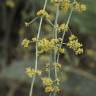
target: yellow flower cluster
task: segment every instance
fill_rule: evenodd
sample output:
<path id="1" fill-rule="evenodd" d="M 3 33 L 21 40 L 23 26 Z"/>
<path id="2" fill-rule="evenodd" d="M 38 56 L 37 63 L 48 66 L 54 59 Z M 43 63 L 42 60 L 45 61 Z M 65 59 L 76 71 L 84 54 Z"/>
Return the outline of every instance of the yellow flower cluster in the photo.
<path id="1" fill-rule="evenodd" d="M 55 92 L 56 93 L 60 91 L 59 87 L 55 85 L 56 86 L 53 85 L 54 81 L 51 80 L 53 79 L 46 77 L 40 79 L 42 80 L 44 87 L 45 85 L 45 92 L 48 93 Z"/>
<path id="2" fill-rule="evenodd" d="M 61 9 L 64 9 L 65 12 L 69 10 L 71 6 L 70 0 L 63 0 L 63 1 L 60 6 Z"/>
<path id="3" fill-rule="evenodd" d="M 77 35 L 76 37 L 73 33 L 69 38 L 70 41 L 73 40 L 77 39 Z"/>
<path id="4" fill-rule="evenodd" d="M 62 54 L 64 54 L 65 51 L 64 48 L 58 48 L 58 52 Z"/>
<path id="5" fill-rule="evenodd" d="M 60 63 L 55 63 L 51 64 L 47 63 L 44 68 L 44 71 L 48 72 L 49 68 L 51 69 L 49 70 L 53 70 L 55 66 L 57 70 L 60 70 L 62 67 Z"/>
<path id="6" fill-rule="evenodd" d="M 52 93 L 54 90 L 55 89 L 51 86 L 47 86 L 46 88 L 45 86 L 45 92 L 48 93 Z"/>
<path id="7" fill-rule="evenodd" d="M 57 86 L 52 86 L 54 87 L 50 86 L 46 86 L 48 87 L 45 87 L 45 92 L 48 93 L 52 93 L 52 92 L 56 93 L 60 92 L 60 88 Z"/>
<path id="8" fill-rule="evenodd" d="M 51 0 L 52 3 L 56 5 L 59 4 L 60 9 L 64 9 L 64 11 L 68 11 L 68 9 L 69 9 L 71 5 L 70 0 Z"/>
<path id="9" fill-rule="evenodd" d="M 60 63 L 55 63 L 53 64 L 56 68 L 57 69 L 61 69 L 61 67 L 62 67 Z"/>
<path id="10" fill-rule="evenodd" d="M 45 77 L 41 78 L 42 81 L 44 86 L 52 86 L 53 82 L 51 78 Z"/>
<path id="11" fill-rule="evenodd" d="M 68 47 L 74 50 L 75 54 L 77 55 L 83 53 L 83 51 L 82 44 L 78 42 L 78 40 L 76 36 L 75 35 L 71 35 L 69 38 L 69 42 L 67 44 Z"/>
<path id="12" fill-rule="evenodd" d="M 69 2 L 72 0 L 51 0 L 52 3 L 57 5 L 58 3 L 60 7 L 60 9 L 63 9 L 66 13 L 70 8 L 74 7 L 75 10 L 81 12 L 86 11 L 86 9 L 87 9 L 85 4 L 82 4 L 76 1 L 75 3 Z"/>
<path id="13" fill-rule="evenodd" d="M 42 39 L 38 41 L 38 45 L 39 53 L 47 52 L 55 48 L 56 46 L 56 49 L 59 43 L 60 45 L 60 39 L 53 39 L 49 40 L 45 38 L 43 39 Z"/>
<path id="14" fill-rule="evenodd" d="M 42 39 L 38 41 L 38 45 L 39 53 L 41 53 L 49 51 L 51 49 L 50 42 L 50 41 L 45 38 L 43 39 Z"/>
<path id="15" fill-rule="evenodd" d="M 26 73 L 29 77 L 33 77 L 31 76 L 38 74 L 36 75 L 41 75 L 42 72 L 39 70 L 31 69 L 33 68 L 29 67 L 27 68 L 26 69 Z"/>
<path id="16" fill-rule="evenodd" d="M 68 25 L 65 24 L 61 24 L 58 29 L 59 32 L 64 32 L 68 31 Z"/>
<path id="17" fill-rule="evenodd" d="M 50 18 L 50 16 L 47 11 L 46 11 L 43 9 L 42 9 L 37 12 L 37 16 L 42 16 L 48 18 Z"/>
<path id="18" fill-rule="evenodd" d="M 60 92 L 60 88 L 58 86 L 54 86 L 54 92 L 56 93 Z"/>
<path id="19" fill-rule="evenodd" d="M 28 48 L 30 43 L 30 40 L 26 39 L 25 38 L 22 42 L 22 45 L 24 48 Z"/>
<path id="20" fill-rule="evenodd" d="M 86 9 L 87 9 L 85 4 L 83 4 L 76 2 L 74 8 L 76 11 L 81 12 L 86 11 Z"/>

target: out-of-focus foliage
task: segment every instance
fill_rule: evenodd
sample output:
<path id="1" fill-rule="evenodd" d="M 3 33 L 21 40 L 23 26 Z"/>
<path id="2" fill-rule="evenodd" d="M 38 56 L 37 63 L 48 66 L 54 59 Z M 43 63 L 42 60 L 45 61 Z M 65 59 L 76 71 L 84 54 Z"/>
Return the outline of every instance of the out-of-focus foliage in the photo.
<path id="1" fill-rule="evenodd" d="M 96 9 L 95 11 L 96 8 L 95 3 L 96 5 L 96 1 L 94 0 L 80 0 L 85 3 L 86 3 L 87 7 L 87 11 L 86 12 L 82 14 L 77 14 L 77 12 L 75 18 L 74 15 L 72 19 L 75 24 L 75 28 L 76 26 L 80 31 L 81 32 L 85 34 L 87 34 L 96 35 L 96 22 L 95 24 L 96 20 L 95 18 L 96 14 Z"/>

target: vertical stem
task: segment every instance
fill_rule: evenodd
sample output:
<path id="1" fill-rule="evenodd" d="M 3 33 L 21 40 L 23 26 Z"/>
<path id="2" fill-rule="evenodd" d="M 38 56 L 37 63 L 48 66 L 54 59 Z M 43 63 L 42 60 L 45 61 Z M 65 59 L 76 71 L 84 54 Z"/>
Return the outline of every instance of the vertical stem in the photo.
<path id="1" fill-rule="evenodd" d="M 37 70 L 38 60 L 38 45 L 36 41 L 36 54 L 35 67 L 35 72 Z M 29 96 L 32 96 L 33 94 L 33 88 L 36 76 L 35 74 L 32 79 L 31 85 L 30 92 Z M 38 31 L 37 38 L 37 42 L 40 36 L 41 27 L 43 19 L 43 17 L 41 17 L 39 26 Z M 45 10 L 47 4 L 47 0 L 45 0 L 44 6 L 43 9 Z"/>
<path id="2" fill-rule="evenodd" d="M 55 25 L 54 29 L 55 27 L 54 35 L 54 39 L 57 39 L 57 36 L 58 32 L 57 34 L 58 30 L 57 27 L 59 14 L 59 3 L 57 6 L 56 17 L 54 27 Z M 56 64 L 56 60 L 57 50 L 58 49 L 54 48 L 54 63 Z M 57 73 L 56 65 L 55 66 L 55 79 L 57 79 L 58 78 Z"/>
<path id="3" fill-rule="evenodd" d="M 66 24 L 66 26 L 68 26 L 73 12 L 74 9 L 73 6 L 68 17 Z M 62 45 L 65 35 L 65 32 L 63 32 L 61 45 L 60 46 L 61 49 Z M 57 57 L 57 61 L 56 59 L 57 63 L 59 62 L 59 58 L 60 54 L 58 52 Z M 74 0 L 73 4 L 74 3 L 75 3 L 76 0 Z"/>
<path id="4" fill-rule="evenodd" d="M 54 39 L 55 39 L 59 38 L 57 37 L 58 33 L 58 29 L 57 28 L 58 24 L 59 12 L 59 3 L 57 6 L 56 17 L 54 27 L 55 28 L 54 33 Z M 55 74 L 55 79 L 57 79 L 58 78 L 56 66 L 56 62 L 57 50 L 58 49 L 54 48 L 54 62 Z M 53 95 L 56 96 L 55 92 Z M 58 84 L 57 83 L 57 85 L 58 85 Z"/>
<path id="5" fill-rule="evenodd" d="M 36 41 L 36 54 L 35 67 L 35 72 L 37 70 L 38 60 L 38 46 Z M 32 96 L 33 88 L 34 83 L 36 76 L 34 75 L 32 79 L 31 87 L 30 91 L 30 95 L 28 96 Z M 38 41 L 40 34 L 41 27 L 43 18 L 41 17 L 40 23 L 37 36 L 37 41 Z"/>

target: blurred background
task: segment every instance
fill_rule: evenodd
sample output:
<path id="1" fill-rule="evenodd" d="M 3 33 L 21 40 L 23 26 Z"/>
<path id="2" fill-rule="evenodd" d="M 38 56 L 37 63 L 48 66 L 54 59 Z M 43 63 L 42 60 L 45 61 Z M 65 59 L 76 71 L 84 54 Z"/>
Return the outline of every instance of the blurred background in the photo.
<path id="1" fill-rule="evenodd" d="M 35 54 L 34 47 L 31 46 L 28 50 L 24 49 L 21 45 L 22 40 L 26 37 L 26 38 L 30 39 L 35 36 L 38 28 L 39 20 L 27 27 L 25 27 L 25 21 L 29 22 L 31 20 L 35 17 L 36 17 L 36 12 L 43 7 L 44 1 L 45 0 L 0 0 L 0 96 L 28 96 L 30 88 L 30 81 L 31 81 L 25 74 L 25 68 L 32 64 L 33 67 L 35 58 L 34 56 Z M 72 32 L 78 36 L 80 42 L 82 42 L 84 47 L 84 52 L 83 54 L 78 56 L 74 55 L 74 53 L 69 51 L 66 55 L 61 55 L 60 58 L 60 62 L 63 64 L 64 68 L 64 73 L 63 71 L 61 76 L 60 74 L 60 78 L 62 78 L 62 85 L 61 96 L 96 96 L 96 0 L 79 0 L 82 2 L 86 4 L 87 6 L 87 11 L 81 14 L 81 13 L 74 12 L 73 14 L 69 25 Z M 37 82 L 34 87 L 34 96 L 48 96 L 44 94 L 44 92 L 42 86 L 41 86 L 39 81 L 37 79 Z M 44 21 L 43 26 L 42 24 L 42 36 L 51 36 L 51 34 L 49 29 L 51 29 L 49 25 Z M 53 6 L 48 2 L 47 8 L 48 12 L 54 16 L 55 10 Z M 66 20 L 67 14 L 64 18 L 63 12 L 61 12 L 61 16 L 59 19 L 59 24 L 62 20 Z M 40 59 L 45 58 L 44 56 Z"/>

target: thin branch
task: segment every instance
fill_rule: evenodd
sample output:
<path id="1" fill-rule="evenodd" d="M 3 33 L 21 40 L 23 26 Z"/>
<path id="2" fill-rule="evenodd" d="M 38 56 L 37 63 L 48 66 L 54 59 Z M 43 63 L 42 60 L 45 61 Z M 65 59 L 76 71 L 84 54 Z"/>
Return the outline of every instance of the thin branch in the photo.
<path id="1" fill-rule="evenodd" d="M 36 41 L 36 54 L 35 67 L 35 72 L 37 70 L 38 60 L 38 45 Z M 33 94 L 33 87 L 35 80 L 36 76 L 34 75 L 32 79 L 31 87 L 29 96 L 32 96 Z M 38 40 L 40 35 L 42 22 L 43 21 L 43 17 L 41 17 L 39 26 L 37 36 L 37 42 Z M 47 4 L 47 0 L 45 0 L 44 6 L 43 9 L 45 10 Z"/>
<path id="2" fill-rule="evenodd" d="M 72 8 L 69 15 L 66 23 L 66 28 L 68 26 L 73 12 L 74 8 L 72 6 Z M 61 45 L 60 46 L 61 49 L 62 45 L 65 35 L 65 32 L 63 32 Z M 58 52 L 57 57 L 57 64 L 59 61 L 59 56 L 60 54 Z M 75 1 L 76 3 L 76 0 L 74 0 L 73 5 Z"/>
<path id="3" fill-rule="evenodd" d="M 36 21 L 39 17 L 38 15 L 37 17 L 36 17 L 29 22 L 25 22 L 25 25 L 28 26 Z"/>
<path id="4" fill-rule="evenodd" d="M 54 33 L 54 38 L 57 39 L 57 31 L 58 31 L 57 27 L 59 15 L 59 3 L 57 6 L 56 17 L 54 26 L 55 30 Z M 57 50 L 55 47 L 54 52 L 54 62 L 56 65 L 56 60 Z M 58 78 L 57 74 L 57 70 L 55 65 L 55 78 L 56 80 Z"/>
<path id="5" fill-rule="evenodd" d="M 46 19 L 51 26 L 54 27 L 54 24 L 48 19 Z"/>

